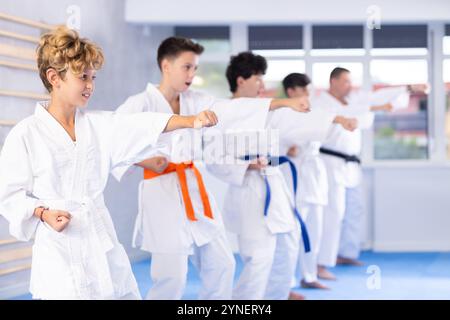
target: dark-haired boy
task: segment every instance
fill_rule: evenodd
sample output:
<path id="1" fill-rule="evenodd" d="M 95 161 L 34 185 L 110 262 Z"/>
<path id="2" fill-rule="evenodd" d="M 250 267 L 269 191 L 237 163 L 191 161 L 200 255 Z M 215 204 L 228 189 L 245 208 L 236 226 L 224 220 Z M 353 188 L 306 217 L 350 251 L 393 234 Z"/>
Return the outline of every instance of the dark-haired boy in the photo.
<path id="1" fill-rule="evenodd" d="M 181 299 L 186 283 L 189 259 L 198 268 L 201 281 L 199 299 L 231 299 L 235 263 L 231 248 L 227 240 L 219 209 L 213 197 L 204 185 L 200 172 L 193 163 L 195 151 L 202 147 L 188 142 L 200 141 L 186 131 L 184 135 L 178 133 L 176 142 L 172 135 L 166 135 L 166 141 L 170 147 L 167 153 L 150 159 L 135 162 L 144 169 L 144 179 L 139 186 L 139 200 L 140 208 L 136 222 L 133 243 L 141 249 L 152 253 L 151 274 L 153 284 L 147 296 L 148 299 Z M 198 65 L 199 57 L 204 47 L 188 39 L 179 37 L 170 37 L 162 42 L 158 49 L 158 63 L 162 76 L 159 86 L 148 84 L 145 91 L 128 99 L 123 105 L 118 108 L 118 112 L 131 112 L 154 111 L 186 115 L 209 108 L 217 108 L 216 99 L 207 94 L 190 90 Z M 224 128 L 228 125 L 239 126 L 240 121 L 245 121 L 246 125 L 256 129 L 264 127 L 268 111 L 287 106 L 297 110 L 308 110 L 307 99 L 246 99 L 241 101 L 230 101 L 226 103 L 231 112 L 216 111 L 219 118 L 219 127 Z M 188 148 L 188 153 L 177 151 Z"/>
<path id="2" fill-rule="evenodd" d="M 287 183 L 292 184 L 291 180 L 286 181 L 277 165 L 285 160 L 273 154 L 263 154 L 271 158 L 260 157 L 246 164 L 219 166 L 209 166 L 211 172 L 223 181 L 229 183 L 229 188 L 225 198 L 224 219 L 227 229 L 237 235 L 240 254 L 245 265 L 233 292 L 233 298 L 258 300 L 263 299 L 304 299 L 301 295 L 290 291 L 291 281 L 295 270 L 301 235 L 303 241 L 302 245 L 307 246 L 308 238 L 305 226 L 296 208 L 292 192 Z M 264 77 L 267 67 L 265 58 L 250 52 L 244 52 L 232 57 L 227 68 L 226 75 L 234 101 L 243 98 L 256 98 L 264 92 Z M 314 120 L 332 123 L 332 115 L 323 114 L 321 120 L 314 111 L 310 114 L 294 113 L 287 109 L 275 111 L 269 115 L 266 125 L 267 130 L 275 129 L 279 134 L 281 145 L 288 141 L 295 141 L 306 138 L 305 129 L 306 122 Z M 269 165 L 268 160 L 272 160 Z"/>

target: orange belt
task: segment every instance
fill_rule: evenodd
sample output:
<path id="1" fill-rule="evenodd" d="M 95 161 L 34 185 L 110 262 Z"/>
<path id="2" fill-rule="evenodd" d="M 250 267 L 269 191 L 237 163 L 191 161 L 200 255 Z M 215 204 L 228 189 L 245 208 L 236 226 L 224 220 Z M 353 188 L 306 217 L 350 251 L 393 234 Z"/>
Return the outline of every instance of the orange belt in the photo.
<path id="1" fill-rule="evenodd" d="M 196 177 L 203 206 L 204 210 L 204 215 L 209 218 L 213 219 L 212 211 L 210 205 L 209 199 L 205 188 L 201 174 L 192 162 L 174 163 L 170 162 L 165 170 L 161 173 L 157 173 L 153 171 L 148 169 L 144 169 L 144 179 L 151 179 L 163 175 L 174 172 L 176 172 L 180 183 L 182 194 L 185 206 L 186 214 L 189 220 L 193 221 L 197 221 L 189 194 L 185 170 L 188 169 L 192 169 Z"/>

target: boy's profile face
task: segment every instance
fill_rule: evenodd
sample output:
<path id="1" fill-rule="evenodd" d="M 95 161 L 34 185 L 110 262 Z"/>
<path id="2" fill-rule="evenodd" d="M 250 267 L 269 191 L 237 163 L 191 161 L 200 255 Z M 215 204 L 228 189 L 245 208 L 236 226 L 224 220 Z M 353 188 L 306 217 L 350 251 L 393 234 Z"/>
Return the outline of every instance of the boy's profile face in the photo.
<path id="1" fill-rule="evenodd" d="M 287 96 L 290 98 L 309 97 L 309 88 L 307 87 L 295 86 L 295 87 L 287 89 Z"/>
<path id="2" fill-rule="evenodd" d="M 238 77 L 237 80 L 237 89 L 239 92 L 241 97 L 247 97 L 252 98 L 260 96 L 263 92 L 265 88 L 262 74 L 256 74 L 246 79 L 242 77 Z"/>
<path id="3" fill-rule="evenodd" d="M 162 73 L 164 79 L 168 81 L 172 88 L 179 92 L 183 92 L 187 90 L 191 85 L 195 76 L 198 66 L 199 60 L 199 56 L 193 52 L 187 51 L 179 54 L 177 57 L 169 59 L 163 59 L 161 65 Z"/>
<path id="4" fill-rule="evenodd" d="M 96 74 L 96 70 L 92 69 L 86 69 L 80 74 L 75 74 L 69 69 L 66 73 L 64 78 L 59 78 L 56 85 L 53 86 L 53 91 L 61 97 L 68 103 L 74 106 L 81 107 L 85 107 L 87 103 L 94 91 Z"/>

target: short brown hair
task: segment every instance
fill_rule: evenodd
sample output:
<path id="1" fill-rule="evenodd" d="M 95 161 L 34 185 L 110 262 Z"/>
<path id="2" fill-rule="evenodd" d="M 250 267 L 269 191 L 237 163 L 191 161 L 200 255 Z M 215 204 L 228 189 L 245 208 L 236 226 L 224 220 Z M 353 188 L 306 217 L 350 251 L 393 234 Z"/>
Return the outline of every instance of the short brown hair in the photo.
<path id="1" fill-rule="evenodd" d="M 198 55 L 202 54 L 204 50 L 203 46 L 187 38 L 181 37 L 169 37 L 163 41 L 160 45 L 158 49 L 157 58 L 158 65 L 161 70 L 161 64 L 163 59 L 168 58 L 176 58 L 180 54 L 184 52 L 192 52 Z"/>
<path id="2" fill-rule="evenodd" d="M 64 78 L 66 73 L 69 68 L 75 74 L 81 74 L 87 68 L 98 70 L 102 67 L 104 60 L 102 49 L 94 43 L 87 39 L 81 38 L 77 32 L 64 26 L 59 27 L 41 36 L 39 44 L 37 48 L 37 64 L 41 80 L 48 91 L 51 92 L 53 88 L 47 78 L 46 72 L 50 68 L 54 68 L 61 78 Z"/>

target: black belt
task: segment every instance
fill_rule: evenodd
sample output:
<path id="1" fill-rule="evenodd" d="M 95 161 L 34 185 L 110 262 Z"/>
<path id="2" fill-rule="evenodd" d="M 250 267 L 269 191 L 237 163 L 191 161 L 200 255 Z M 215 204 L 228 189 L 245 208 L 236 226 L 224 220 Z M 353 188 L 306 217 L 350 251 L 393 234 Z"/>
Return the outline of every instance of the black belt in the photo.
<path id="1" fill-rule="evenodd" d="M 361 161 L 359 157 L 355 155 L 350 155 L 337 151 L 321 147 L 320 149 L 320 153 L 337 157 L 342 159 L 346 161 L 347 162 L 355 162 L 359 164 L 361 164 Z"/>

